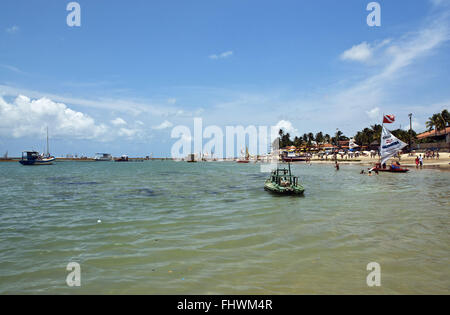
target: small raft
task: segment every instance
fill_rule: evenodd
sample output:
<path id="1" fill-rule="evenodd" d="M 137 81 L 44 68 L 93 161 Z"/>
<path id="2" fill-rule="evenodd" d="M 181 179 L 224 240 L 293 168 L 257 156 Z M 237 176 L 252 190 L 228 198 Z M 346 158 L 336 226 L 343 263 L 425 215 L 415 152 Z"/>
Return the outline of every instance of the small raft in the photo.
<path id="1" fill-rule="evenodd" d="M 375 168 L 371 170 L 374 171 L 381 172 L 398 173 L 405 173 L 409 172 L 409 169 L 400 168 L 396 169 L 386 168 L 388 169 L 379 168 Z"/>
<path id="2" fill-rule="evenodd" d="M 409 169 L 405 168 L 402 168 L 398 162 L 397 162 L 392 165 L 388 167 L 381 167 L 383 166 L 379 163 L 376 164 L 374 168 L 370 169 L 369 171 L 379 172 L 398 173 L 405 173 L 409 172 Z"/>

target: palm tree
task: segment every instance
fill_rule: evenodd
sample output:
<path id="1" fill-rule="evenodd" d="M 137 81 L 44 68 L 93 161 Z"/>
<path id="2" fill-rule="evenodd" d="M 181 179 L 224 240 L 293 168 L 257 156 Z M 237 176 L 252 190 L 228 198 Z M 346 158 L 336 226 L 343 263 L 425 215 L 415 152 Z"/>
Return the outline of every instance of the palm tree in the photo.
<path id="1" fill-rule="evenodd" d="M 442 114 L 443 113 L 438 113 L 440 114 L 436 114 L 436 128 L 438 131 L 443 130 L 446 128 L 446 123 L 445 119 Z"/>
<path id="2" fill-rule="evenodd" d="M 362 131 L 363 135 L 363 139 L 365 143 L 369 146 L 375 140 L 377 140 L 375 136 L 375 134 L 374 130 L 369 128 L 366 128 Z"/>
<path id="3" fill-rule="evenodd" d="M 297 137 L 297 135 L 294 140 L 294 146 L 297 146 L 295 147 L 300 148 L 303 142 L 303 139 L 301 137 Z"/>
<path id="4" fill-rule="evenodd" d="M 308 144 L 311 145 L 311 144 L 314 140 L 314 134 L 310 132 L 308 135 Z"/>
<path id="5" fill-rule="evenodd" d="M 429 131 L 435 130 L 435 135 L 437 135 L 437 131 L 442 127 L 442 121 L 439 117 L 439 114 L 435 114 L 431 117 L 429 117 L 429 119 L 426 123 L 426 127 L 427 127 Z"/>
<path id="6" fill-rule="evenodd" d="M 324 137 L 322 132 L 320 132 L 316 134 L 315 139 L 318 144 L 322 144 L 324 140 Z"/>
<path id="7" fill-rule="evenodd" d="M 326 134 L 324 138 L 324 141 L 328 143 L 330 143 L 331 139 L 331 136 L 328 134 Z"/>
<path id="8" fill-rule="evenodd" d="M 429 117 L 427 123 L 426 121 L 426 126 L 428 129 L 428 131 L 432 131 L 433 130 L 435 125 L 435 121 L 434 117 Z"/>
<path id="9" fill-rule="evenodd" d="M 445 122 L 446 126 L 449 126 L 450 124 L 450 114 L 447 109 L 446 109 L 441 112 L 441 116 L 442 116 Z"/>

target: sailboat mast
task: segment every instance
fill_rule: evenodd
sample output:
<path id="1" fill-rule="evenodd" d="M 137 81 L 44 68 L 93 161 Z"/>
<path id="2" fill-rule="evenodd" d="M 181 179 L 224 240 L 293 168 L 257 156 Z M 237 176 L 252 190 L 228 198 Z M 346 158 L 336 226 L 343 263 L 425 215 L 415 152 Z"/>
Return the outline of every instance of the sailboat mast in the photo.
<path id="1" fill-rule="evenodd" d="M 384 127 L 384 119 L 385 115 L 383 112 L 382 121 L 382 129 L 380 137 L 380 142 L 379 155 L 378 153 L 379 157 L 379 162 L 382 168 L 381 162 L 381 158 L 382 144 L 383 131 Z"/>
<path id="2" fill-rule="evenodd" d="M 48 130 L 48 125 L 47 127 L 47 156 L 49 156 L 49 145 Z"/>

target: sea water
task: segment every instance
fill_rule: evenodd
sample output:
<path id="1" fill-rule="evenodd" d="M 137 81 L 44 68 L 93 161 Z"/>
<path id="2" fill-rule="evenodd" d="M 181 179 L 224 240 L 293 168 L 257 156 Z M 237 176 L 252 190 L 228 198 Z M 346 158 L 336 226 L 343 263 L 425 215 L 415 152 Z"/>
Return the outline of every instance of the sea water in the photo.
<path id="1" fill-rule="evenodd" d="M 292 169 L 306 189 L 304 197 L 288 197 L 273 195 L 262 188 L 268 174 L 260 173 L 260 164 L 242 164 L 226 162 L 206 163 L 189 163 L 166 161 L 147 161 L 142 163 L 89 162 L 59 162 L 51 166 L 26 167 L 15 163 L 0 163 L 0 294 L 272 294 L 424 294 L 450 294 L 450 260 L 449 200 L 450 173 L 433 170 L 413 170 L 407 174 L 359 175 L 364 166 L 342 166 L 339 172 L 331 165 L 293 165 Z M 380 265 L 381 287 L 369 287 L 367 264 L 375 262 Z M 68 287 L 67 278 L 71 271 L 66 268 L 72 261 L 80 265 L 80 286 Z"/>

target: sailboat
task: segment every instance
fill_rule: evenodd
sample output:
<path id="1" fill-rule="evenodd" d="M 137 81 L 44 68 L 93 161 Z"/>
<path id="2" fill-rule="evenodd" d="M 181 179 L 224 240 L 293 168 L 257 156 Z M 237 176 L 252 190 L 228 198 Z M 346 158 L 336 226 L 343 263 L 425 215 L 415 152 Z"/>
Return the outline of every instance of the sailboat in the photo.
<path id="1" fill-rule="evenodd" d="M 19 162 L 20 164 L 29 166 L 30 165 L 36 166 L 37 165 L 52 165 L 55 160 L 55 157 L 51 156 L 49 152 L 49 145 L 48 130 L 48 126 L 47 129 L 47 150 L 46 154 L 39 154 L 39 152 L 35 151 L 24 151 L 22 154 L 22 158 Z"/>
<path id="2" fill-rule="evenodd" d="M 237 161 L 237 163 L 249 163 L 250 161 L 249 159 L 250 155 L 248 149 L 248 147 L 246 147 L 246 151 L 245 158 L 242 158 L 243 152 L 241 149 L 241 159 L 240 157 Z"/>
<path id="3" fill-rule="evenodd" d="M 350 152 L 356 151 L 354 150 L 360 147 L 358 144 L 357 145 L 354 138 L 351 138 L 349 142 L 349 151 L 352 151 Z"/>
<path id="4" fill-rule="evenodd" d="M 405 173 L 409 171 L 409 169 L 401 168 L 399 164 L 394 164 L 387 168 L 386 163 L 390 158 L 394 156 L 405 147 L 408 145 L 397 138 L 383 125 L 381 138 L 380 151 L 380 157 L 381 155 L 380 162 L 371 170 L 381 172 L 401 173 Z"/>

